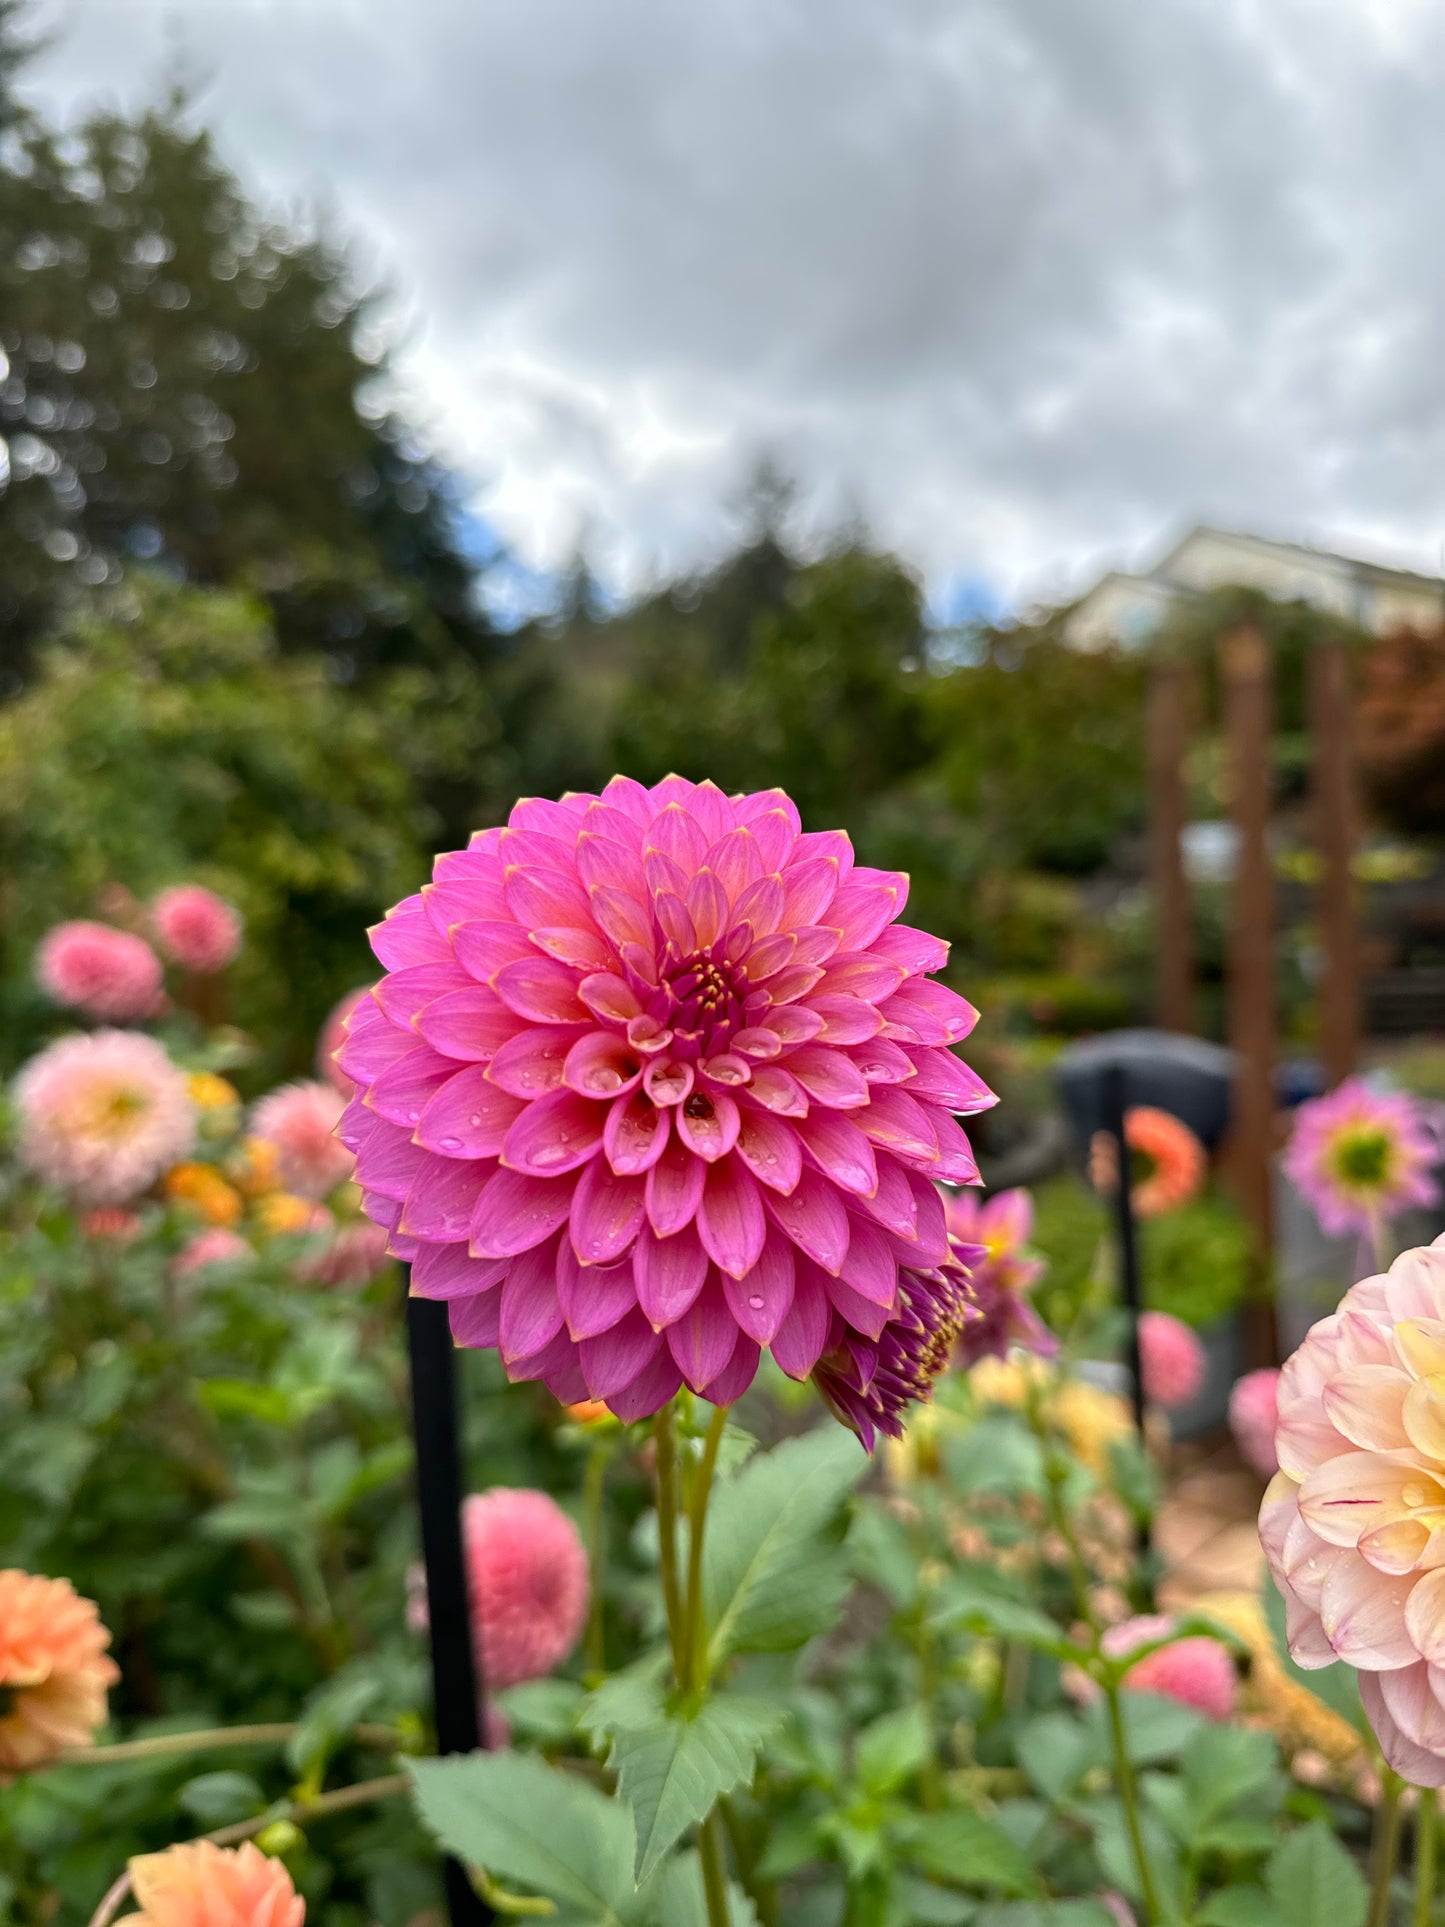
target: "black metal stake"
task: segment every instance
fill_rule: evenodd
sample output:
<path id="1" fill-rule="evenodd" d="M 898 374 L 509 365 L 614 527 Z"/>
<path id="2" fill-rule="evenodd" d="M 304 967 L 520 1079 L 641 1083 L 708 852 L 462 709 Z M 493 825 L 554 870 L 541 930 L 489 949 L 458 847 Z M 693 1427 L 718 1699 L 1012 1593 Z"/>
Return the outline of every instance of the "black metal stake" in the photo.
<path id="1" fill-rule="evenodd" d="M 1126 1134 L 1126 1076 L 1124 1067 L 1116 1063 L 1104 1068 L 1102 1086 L 1105 1128 L 1115 1143 L 1118 1175 L 1115 1192 L 1116 1226 L 1119 1249 L 1119 1285 L 1128 1320 L 1127 1359 L 1132 1381 L 1132 1397 L 1136 1423 L 1142 1437 L 1146 1405 L 1139 1337 L 1139 1322 L 1142 1305 L 1136 1226 L 1133 1209 L 1131 1160 Z"/>
<path id="2" fill-rule="evenodd" d="M 461 1524 L 463 1476 L 457 1408 L 455 1359 L 446 1304 L 408 1295 L 406 1307 L 418 1500 L 427 1592 L 437 1751 L 444 1755 L 470 1752 L 482 1745 L 481 1680 L 474 1650 Z M 451 1927 L 487 1927 L 496 1917 L 476 1893 L 462 1864 L 448 1857 L 443 1866 Z"/>

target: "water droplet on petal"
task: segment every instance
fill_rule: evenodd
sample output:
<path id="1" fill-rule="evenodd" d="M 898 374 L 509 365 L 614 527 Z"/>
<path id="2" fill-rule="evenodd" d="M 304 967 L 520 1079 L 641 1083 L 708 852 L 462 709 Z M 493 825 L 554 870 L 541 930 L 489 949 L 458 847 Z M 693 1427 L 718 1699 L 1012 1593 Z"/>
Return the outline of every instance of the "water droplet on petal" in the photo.
<path id="1" fill-rule="evenodd" d="M 750 1309 L 756 1312 L 761 1311 L 764 1307 L 764 1300 L 762 1296 L 754 1294 L 749 1296 L 748 1301 Z"/>
<path id="2" fill-rule="evenodd" d="M 453 1136 L 438 1139 L 439 1147 L 443 1152 L 452 1152 L 462 1149 L 462 1141 Z"/>

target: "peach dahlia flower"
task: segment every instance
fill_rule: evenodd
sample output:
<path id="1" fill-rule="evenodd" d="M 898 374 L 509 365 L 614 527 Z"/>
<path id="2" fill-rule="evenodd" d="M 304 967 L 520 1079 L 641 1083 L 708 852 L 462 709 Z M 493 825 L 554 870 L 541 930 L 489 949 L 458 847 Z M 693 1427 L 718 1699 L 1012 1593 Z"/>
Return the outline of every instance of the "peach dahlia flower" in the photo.
<path id="1" fill-rule="evenodd" d="M 249 1842 L 227 1850 L 202 1839 L 130 1860 L 131 1886 L 142 1911 L 128 1918 L 127 1927 L 302 1927 L 306 1907 L 282 1861 L 266 1855 Z"/>
<path id="2" fill-rule="evenodd" d="M 1273 1575 L 1285 1600 L 1290 1651 L 1303 1668 L 1321 1668 L 1340 1658 L 1358 1669 L 1364 1708 L 1391 1767 L 1417 1785 L 1445 1785 L 1445 1241 L 1401 1254 L 1387 1274 L 1364 1279 L 1347 1293 L 1336 1313 L 1315 1325 L 1280 1373 L 1276 1443 L 1280 1468 L 1263 1496 L 1259 1529 Z"/>
<path id="3" fill-rule="evenodd" d="M 94 1603 L 77 1595 L 68 1581 L 11 1569 L 0 1571 L 0 1786 L 15 1772 L 43 1766 L 68 1747 L 86 1745 L 106 1719 L 106 1692 L 120 1674 L 106 1650 L 111 1640 Z"/>

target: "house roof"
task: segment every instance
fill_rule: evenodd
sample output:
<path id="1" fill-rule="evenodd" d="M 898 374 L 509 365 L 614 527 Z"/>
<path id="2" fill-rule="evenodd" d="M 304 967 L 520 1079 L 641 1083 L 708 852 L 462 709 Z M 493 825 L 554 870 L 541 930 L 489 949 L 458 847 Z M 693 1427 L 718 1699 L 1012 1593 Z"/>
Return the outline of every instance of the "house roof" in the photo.
<path id="1" fill-rule="evenodd" d="M 1170 565 L 1190 543 L 1203 535 L 1261 551 L 1294 555 L 1344 570 L 1357 577 L 1413 584 L 1422 587 L 1445 588 L 1445 578 L 1402 569 L 1319 547 L 1201 523 L 1191 527 L 1147 573 L 1148 578 L 1167 580 Z"/>

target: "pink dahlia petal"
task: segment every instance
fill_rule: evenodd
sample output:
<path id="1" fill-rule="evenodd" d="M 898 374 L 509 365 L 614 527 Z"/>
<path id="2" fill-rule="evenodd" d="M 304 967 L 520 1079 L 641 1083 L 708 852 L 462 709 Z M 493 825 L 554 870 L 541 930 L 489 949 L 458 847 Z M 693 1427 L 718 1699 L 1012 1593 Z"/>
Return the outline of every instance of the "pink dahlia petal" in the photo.
<path id="1" fill-rule="evenodd" d="M 575 1341 L 600 1335 L 614 1326 L 637 1305 L 637 1291 L 631 1262 L 605 1266 L 580 1264 L 570 1240 L 562 1240 L 556 1258 L 556 1281 L 559 1300 L 570 1337 Z"/>
<path id="2" fill-rule="evenodd" d="M 644 1222 L 645 1179 L 640 1175 L 617 1175 L 603 1158 L 594 1158 L 579 1178 L 571 1209 L 571 1239 L 580 1260 L 587 1265 L 607 1264 L 626 1255 Z"/>
<path id="3" fill-rule="evenodd" d="M 826 1271 L 836 1275 L 844 1262 L 849 1244 L 849 1217 L 838 1191 L 821 1176 L 805 1168 L 793 1192 L 785 1198 L 768 1192 L 764 1201 L 768 1215 L 797 1247 Z"/>
<path id="4" fill-rule="evenodd" d="M 488 1178 L 476 1195 L 468 1232 L 472 1255 L 480 1257 L 516 1256 L 540 1243 L 569 1218 L 575 1186 L 564 1177 L 550 1180 L 501 1168 Z"/>
<path id="5" fill-rule="evenodd" d="M 775 1240 L 764 1245 L 756 1264 L 738 1279 L 723 1272 L 722 1285 L 729 1308 L 741 1331 L 759 1345 L 770 1345 L 791 1310 L 794 1298 L 796 1265 L 791 1247 L 784 1241 Z"/>
<path id="6" fill-rule="evenodd" d="M 1382 1676 L 1366 1671 L 1361 1673 L 1359 1683 L 1361 1698 L 1366 1715 L 1378 1739 L 1387 1764 L 1410 1784 L 1427 1787 L 1445 1786 L 1445 1753 L 1434 1752 L 1412 1742 L 1399 1727 L 1385 1699 Z"/>
<path id="7" fill-rule="evenodd" d="M 713 1165 L 709 1170 L 696 1221 L 702 1245 L 719 1269 L 736 1280 L 756 1266 L 767 1239 L 767 1222 L 758 1185 L 740 1159 L 728 1157 Z"/>
<path id="8" fill-rule="evenodd" d="M 691 1306 L 701 1290 L 707 1274 L 708 1256 L 694 1227 L 688 1226 L 663 1239 L 644 1229 L 634 1248 L 633 1266 L 636 1301 L 652 1326 L 659 1331 L 683 1315 Z"/>
<path id="9" fill-rule="evenodd" d="M 690 1154 L 686 1144 L 675 1138 L 647 1172 L 645 1196 L 646 1214 L 654 1232 L 663 1239 L 692 1222 L 702 1198 L 706 1180 L 706 1162 Z"/>
<path id="10" fill-rule="evenodd" d="M 877 1346 L 898 1306 L 900 1269 L 950 1261 L 942 1206 L 928 1181 L 904 1166 L 971 1178 L 974 1164 L 952 1111 L 980 1108 L 988 1093 L 946 1050 L 971 1019 L 971 1008 L 926 984 L 946 952 L 925 934 L 896 927 L 907 879 L 857 865 L 843 833 L 802 833 L 794 806 L 778 792 L 729 799 L 712 786 L 670 777 L 650 790 L 619 777 L 599 796 L 521 802 L 507 824 L 438 859 L 431 882 L 373 933 L 387 975 L 349 1025 L 341 1063 L 363 1098 L 341 1128 L 356 1151 L 368 1209 L 414 1257 L 417 1290 L 447 1298 L 462 1342 L 501 1344 L 512 1375 L 587 1388 L 625 1416 L 654 1410 L 683 1380 L 708 1397 L 735 1396 L 751 1379 L 763 1343 L 796 1375 L 807 1375 L 830 1344 Z M 872 1394 L 875 1354 L 847 1352 L 852 1397 Z"/>

